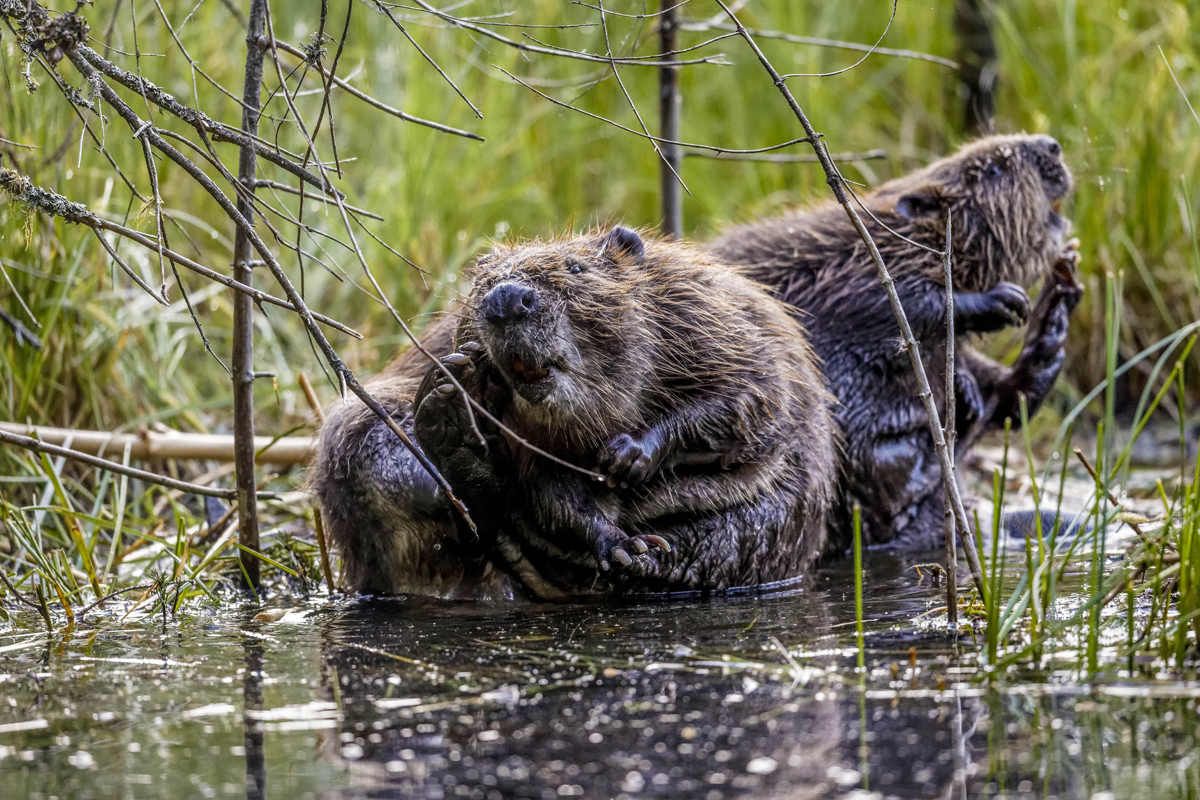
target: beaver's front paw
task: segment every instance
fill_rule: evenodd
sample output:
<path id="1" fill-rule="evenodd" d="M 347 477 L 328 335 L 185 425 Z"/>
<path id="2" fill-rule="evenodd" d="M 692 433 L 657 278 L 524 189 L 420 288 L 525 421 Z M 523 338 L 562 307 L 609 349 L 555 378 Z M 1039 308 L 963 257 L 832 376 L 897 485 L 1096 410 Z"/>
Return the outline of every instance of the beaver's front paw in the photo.
<path id="1" fill-rule="evenodd" d="M 1049 368 L 1056 374 L 1062 359 L 1062 349 L 1066 340 L 1070 315 L 1081 299 L 1085 287 L 1075 278 L 1075 271 L 1079 261 L 1078 240 L 1073 238 L 1066 246 L 1063 253 L 1053 265 L 1046 279 L 1030 320 L 1022 353 L 1012 367 L 1033 372 Z"/>
<path id="2" fill-rule="evenodd" d="M 1020 286 L 1009 282 L 1001 282 L 985 293 L 960 293 L 955 295 L 955 334 L 974 332 L 984 333 L 996 331 L 1008 326 L 1019 326 L 1028 316 L 1030 305 L 1028 295 Z"/>
<path id="3" fill-rule="evenodd" d="M 611 528 L 598 538 L 595 544 L 594 554 L 601 571 L 610 571 L 614 565 L 624 568 L 633 566 L 637 557 L 648 553 L 652 547 L 667 553 L 671 552 L 671 546 L 666 540 L 659 536 L 651 534 L 641 534 L 629 536 L 615 528 Z"/>
<path id="4" fill-rule="evenodd" d="M 440 366 L 431 367 L 415 396 L 414 432 L 421 448 L 447 476 L 450 481 L 482 477 L 476 473 L 487 470 L 482 457 L 488 450 L 488 443 L 480 428 L 481 415 L 472 415 L 462 392 L 451 380 L 451 375 L 468 394 L 478 388 L 472 356 L 475 351 L 470 343 L 458 351 L 441 359 Z"/>
<path id="5" fill-rule="evenodd" d="M 598 460 L 597 468 L 607 476 L 606 482 L 609 486 L 625 488 L 643 483 L 650 479 L 657 471 L 662 459 L 663 448 L 661 440 L 657 436 L 651 435 L 636 437 L 629 434 L 621 433 L 609 439 L 601 450 Z"/>

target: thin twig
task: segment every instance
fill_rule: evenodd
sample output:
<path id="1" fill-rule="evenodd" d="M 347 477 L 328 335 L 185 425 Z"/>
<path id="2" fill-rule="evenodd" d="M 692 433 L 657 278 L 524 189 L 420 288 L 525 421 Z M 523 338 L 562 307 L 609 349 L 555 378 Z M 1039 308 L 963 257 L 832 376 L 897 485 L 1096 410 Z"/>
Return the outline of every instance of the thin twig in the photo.
<path id="1" fill-rule="evenodd" d="M 860 43 L 822 38 L 801 36 L 775 31 L 747 28 L 748 32 L 756 38 L 776 39 L 794 43 L 871 53 L 888 56 L 921 60 L 937 64 L 953 69 L 959 69 L 958 62 L 938 56 L 911 50 L 884 48 Z M 696 32 L 704 32 L 714 29 L 736 31 L 735 27 L 725 23 L 685 23 L 680 24 L 681 29 Z"/>
<path id="2" fill-rule="evenodd" d="M 713 154 L 708 152 L 697 150 L 684 150 L 683 157 L 700 157 L 721 160 L 766 162 L 771 163 L 820 163 L 820 159 L 814 154 L 752 155 L 733 154 L 726 152 Z M 888 158 L 887 151 L 880 149 L 873 149 L 868 151 L 835 153 L 830 154 L 830 158 L 835 162 L 848 162 Z"/>
<path id="3" fill-rule="evenodd" d="M 947 211 L 945 246 L 943 261 L 946 305 L 946 329 L 947 335 L 945 377 L 945 438 L 953 469 L 955 458 L 956 432 L 954 298 L 952 264 L 953 259 L 952 240 L 952 217 Z M 958 628 L 957 576 L 958 570 L 954 517 L 952 508 L 953 502 L 948 488 L 951 482 L 956 482 L 956 476 L 953 472 L 944 478 L 945 531 L 948 625 L 950 630 L 956 632 Z"/>
<path id="4" fill-rule="evenodd" d="M 382 111 L 405 121 L 431 128 L 443 132 L 479 141 L 486 141 L 483 137 L 476 134 L 410 115 L 392 107 L 361 91 L 340 77 L 331 76 L 333 83 L 353 96 Z M 275 43 L 276 48 L 303 60 L 304 55 L 302 50 L 278 39 Z M 318 68 L 323 77 L 330 77 L 323 69 Z"/>
<path id="5" fill-rule="evenodd" d="M 153 237 L 104 219 L 80 204 L 69 200 L 63 196 L 35 185 L 14 170 L 0 169 L 0 188 L 16 200 L 49 215 L 61 218 L 68 222 L 81 224 L 94 229 L 112 232 L 134 241 L 152 251 L 157 251 L 157 243 Z M 229 278 L 165 247 L 162 251 L 166 258 L 194 272 L 234 290 L 248 295 L 258 303 L 265 303 L 293 311 L 299 311 L 290 302 L 273 296 Z M 364 338 L 360 332 L 322 314 L 311 312 L 315 320 L 360 340 Z M 143 289 L 160 303 L 164 303 L 164 299 L 156 293 L 116 256 L 110 246 L 105 248 Z"/>
<path id="6" fill-rule="evenodd" d="M 864 243 L 876 268 L 881 283 L 889 298 L 902 335 L 902 347 L 908 351 L 919 386 L 919 394 L 926 411 L 936 450 L 941 464 L 943 479 L 949 492 L 961 542 L 978 591 L 984 596 L 983 572 L 975 547 L 958 486 L 953 479 L 953 461 L 948 452 L 940 418 L 916 342 L 891 276 L 873 239 L 847 196 L 844 185 L 826 149 L 820 146 L 820 137 L 788 88 L 782 76 L 778 73 L 733 12 L 722 0 L 716 0 L 731 20 L 766 70 L 802 126 L 819 159 L 835 197 L 847 214 Z"/>
<path id="7" fill-rule="evenodd" d="M 422 8 L 460 28 L 472 31 L 481 35 L 522 51 L 569 58 L 592 62 L 611 63 L 610 59 L 600 56 L 569 50 L 560 50 L 528 44 L 510 39 L 480 26 L 442 12 L 423 0 L 415 0 Z M 696 64 L 728 65 L 721 55 L 681 61 L 663 61 L 628 59 L 617 59 L 616 63 L 645 67 L 684 66 Z"/>
<path id="8" fill-rule="evenodd" d="M 637 136 L 651 139 L 659 143 L 673 145 L 686 148 L 701 149 L 721 153 L 749 154 L 769 152 L 802 143 L 812 143 L 808 136 L 786 141 L 782 143 L 768 147 L 752 149 L 734 149 L 710 145 L 690 143 L 666 139 L 648 134 L 629 128 L 604 117 L 587 111 L 552 97 L 543 93 L 531 85 L 505 70 L 497 65 L 492 65 L 509 77 L 555 105 L 577 112 Z"/>

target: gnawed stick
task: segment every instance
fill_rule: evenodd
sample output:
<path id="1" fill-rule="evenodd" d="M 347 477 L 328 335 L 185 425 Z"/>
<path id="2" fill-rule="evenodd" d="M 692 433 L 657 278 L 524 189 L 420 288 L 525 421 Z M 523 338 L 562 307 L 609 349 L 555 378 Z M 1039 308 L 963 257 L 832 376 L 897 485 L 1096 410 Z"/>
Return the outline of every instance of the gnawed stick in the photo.
<path id="1" fill-rule="evenodd" d="M 212 496 L 228 500 L 235 500 L 238 493 L 234 490 L 222 489 L 190 483 L 130 467 L 98 457 L 85 454 L 72 449 L 44 443 L 32 438 L 15 434 L 0 430 L 0 442 L 17 446 L 35 452 L 59 456 L 101 469 L 139 479 L 143 481 L 192 494 Z M 276 493 L 258 492 L 257 497 L 264 499 L 276 499 Z"/>
<path id="2" fill-rule="evenodd" d="M 0 422 L 0 432 L 36 438 L 46 444 L 62 446 L 69 440 L 71 452 L 100 456 L 108 453 L 120 454 L 128 444 L 131 457 L 135 459 L 159 459 L 233 461 L 233 436 L 229 435 L 144 431 L 133 433 L 114 433 L 99 431 L 68 429 Z M 255 436 L 256 459 L 259 463 L 291 466 L 306 463 L 315 451 L 315 439 L 310 437 L 283 437 Z"/>

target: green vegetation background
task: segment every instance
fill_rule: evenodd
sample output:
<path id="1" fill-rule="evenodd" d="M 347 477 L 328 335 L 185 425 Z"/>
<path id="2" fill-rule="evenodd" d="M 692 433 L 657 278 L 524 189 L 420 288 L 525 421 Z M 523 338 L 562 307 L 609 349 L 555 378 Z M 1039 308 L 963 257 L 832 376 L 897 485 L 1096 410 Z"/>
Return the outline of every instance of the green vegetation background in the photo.
<path id="1" fill-rule="evenodd" d="M 609 220 L 653 228 L 659 219 L 659 169 L 648 142 L 546 101 L 504 76 L 494 64 L 536 83 L 542 91 L 636 129 L 637 121 L 605 65 L 524 53 L 400 8 L 408 30 L 484 113 L 480 120 L 390 22 L 367 4 L 356 3 L 338 73 L 393 107 L 480 134 L 484 144 L 406 124 L 337 91 L 333 99 L 338 144 L 350 203 L 384 215 L 372 230 L 431 274 L 427 279 L 360 233 L 367 255 L 401 313 L 419 321 L 451 302 L 462 286 L 464 269 L 492 238 L 541 236 Z M 1059 408 L 1104 377 L 1104 274 L 1124 273 L 1122 354 L 1129 356 L 1200 315 L 1200 254 L 1192 221 L 1200 206 L 1200 126 L 1183 97 L 1200 104 L 1200 16 L 1185 4 L 1153 0 L 1013 0 L 988 7 L 1001 55 L 996 130 L 1046 132 L 1059 138 L 1079 183 L 1069 212 L 1080 236 L 1087 296 L 1075 316 Z M 44 350 L 19 347 L 10 329 L 0 325 L 0 419 L 123 430 L 156 419 L 196 431 L 227 428 L 231 415 L 228 376 L 204 349 L 174 286 L 170 310 L 156 305 L 111 268 L 92 232 L 0 205 L 0 307 L 29 326 L 18 293 L 39 323 Z M 943 65 L 873 54 L 853 70 L 832 77 L 791 79 L 796 96 L 834 151 L 886 150 L 886 159 L 856 163 L 847 177 L 873 185 L 941 157 L 965 140 L 957 75 Z M 35 66 L 36 94 L 26 92 L 21 54 L 7 29 L 0 41 L 0 138 L 36 146 L 34 151 L 0 143 L 4 164 L 92 209 L 152 233 L 153 221 L 92 146 L 52 81 Z M 725 38 L 698 53 L 725 53 L 732 66 L 698 65 L 682 70 L 683 139 L 738 148 L 762 147 L 802 135 L 797 123 L 743 42 Z M 828 191 L 817 165 L 722 162 L 690 157 L 681 172 L 689 188 L 683 211 L 688 235 L 703 240 L 729 224 L 823 197 Z M 111 59 L 143 75 L 221 121 L 238 125 L 239 107 L 192 72 L 153 4 L 100 0 L 82 11 L 100 41 L 111 26 Z M 304 288 L 311 306 L 366 333 L 366 341 L 331 337 L 353 368 L 369 374 L 385 363 L 405 340 L 383 307 L 356 286 L 366 283 L 352 256 L 327 239 L 320 244 L 348 276 L 341 283 L 309 261 L 304 268 Z M 300 370 L 319 378 L 318 363 L 297 322 L 277 309 L 259 319 L 257 369 L 278 373 L 278 389 L 260 383 L 260 428 L 280 433 L 296 424 L 306 408 L 295 384 Z M 885 1 L 758 0 L 739 12 L 746 24 L 803 35 L 873 43 L 883 29 L 892 5 Z M 196 64 L 240 96 L 244 30 L 221 1 L 163 0 L 162 6 Z M 232 226 L 180 169 L 158 164 L 175 245 L 212 268 L 229 270 Z M 882 45 L 954 57 L 953 4 L 901 2 Z M 454 13 L 509 23 L 595 23 L 598 13 L 583 5 L 539 0 L 475 0 Z M 782 72 L 825 72 L 852 65 L 861 53 L 764 40 L 763 47 Z M 213 349 L 228 361 L 231 309 L 229 293 L 184 276 Z M 501 35 L 603 53 L 603 32 L 594 26 L 561 29 L 494 27 Z M 302 45 L 317 28 L 319 0 L 274 3 L 276 36 Z M 149 185 L 139 151 L 123 123 L 105 108 L 105 145 L 145 194 Z M 657 75 L 654 69 L 625 66 L 620 73 L 651 129 L 657 131 Z M 650 21 L 612 19 L 613 46 L 642 56 L 658 52 Z M 334 235 L 343 235 L 334 213 L 305 202 L 304 220 Z M 263 135 L 302 150 L 294 126 L 264 120 Z M 121 250 L 157 286 L 159 265 L 126 244 Z M 694 0 L 682 9 L 690 20 L 718 13 L 717 4 Z M 322 98 L 312 92 L 298 100 L 311 125 Z M 333 0 L 328 28 L 340 32 L 347 4 Z M 187 135 L 179 121 L 155 113 L 155 124 Z M 65 60 L 60 71 L 86 95 L 88 88 Z M 639 14 L 644 3 L 615 0 L 612 10 Z M 237 150 L 218 144 L 227 166 L 236 170 Z M 295 196 L 263 196 L 296 212 Z M 698 43 L 712 34 L 683 33 L 682 45 Z M 281 117 L 285 106 L 275 93 L 267 111 Z M 284 252 L 284 263 L 300 281 L 296 257 Z M 1001 354 L 1019 341 L 1012 335 L 995 346 Z M 266 90 L 278 85 L 268 61 Z M 274 290 L 265 271 L 257 285 Z M 318 87 L 310 72 L 301 89 Z M 285 73 L 298 64 L 284 55 Z"/>

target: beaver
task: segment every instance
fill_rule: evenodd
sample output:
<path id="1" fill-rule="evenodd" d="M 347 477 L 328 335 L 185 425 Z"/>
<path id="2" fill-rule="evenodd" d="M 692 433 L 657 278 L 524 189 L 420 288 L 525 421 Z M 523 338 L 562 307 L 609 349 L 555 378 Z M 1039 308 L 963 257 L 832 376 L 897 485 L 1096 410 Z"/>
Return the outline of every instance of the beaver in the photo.
<path id="1" fill-rule="evenodd" d="M 317 498 L 326 532 L 342 556 L 343 584 L 355 591 L 371 594 L 409 593 L 448 599 L 511 599 L 520 593 L 514 581 L 492 563 L 490 546 L 463 525 L 432 478 L 383 421 L 355 397 L 327 407 L 307 485 Z M 429 360 L 416 347 L 406 350 L 377 375 L 363 385 L 413 439 L 413 398 L 429 367 Z M 454 316 L 435 319 L 422 336 L 440 354 L 452 349 Z"/>
<path id="2" fill-rule="evenodd" d="M 486 446 L 475 438 L 459 394 L 436 367 L 418 396 L 415 429 L 418 442 L 472 509 L 480 509 L 508 568 L 538 597 L 559 597 L 592 588 L 647 591 L 714 589 L 766 583 L 799 576 L 822 551 L 836 463 L 831 402 L 800 326 L 785 307 L 752 282 L 689 245 L 652 239 L 620 226 L 608 232 L 498 249 L 480 260 L 458 330 L 459 352 L 444 360 L 509 430 L 493 432 Z M 564 466 L 561 460 L 601 471 L 609 478 L 602 484 Z M 558 458 L 550 461 L 522 444 L 517 437 Z"/>
<path id="3" fill-rule="evenodd" d="M 1078 243 L 1067 239 L 1071 224 L 1059 211 L 1073 184 L 1059 143 L 1050 136 L 1021 134 L 985 137 L 926 167 L 880 186 L 862 198 L 868 227 L 888 267 L 917 340 L 940 413 L 945 420 L 946 307 L 943 262 L 947 213 L 952 217 L 955 344 L 955 409 L 959 455 L 1009 417 L 1019 426 L 1018 396 L 1026 396 L 1030 415 L 1042 404 L 1061 368 L 1068 319 L 1083 291 L 1074 277 Z M 893 312 L 864 244 L 840 205 L 830 202 L 730 229 L 709 244 L 717 258 L 743 266 L 749 276 L 771 287 L 778 298 L 798 309 L 828 384 L 838 399 L 837 418 L 845 446 L 830 546 L 840 550 L 849 545 L 851 507 L 862 504 L 864 539 L 869 543 L 891 542 L 917 548 L 936 545 L 942 535 L 943 503 L 940 467 L 908 356 L 900 349 Z M 1023 322 L 1029 317 L 1022 354 L 1006 368 L 972 349 L 967 337 Z M 1044 286 L 1031 316 L 1026 290 L 1040 279 Z"/>
<path id="4" fill-rule="evenodd" d="M 416 359 L 405 356 L 369 384 L 470 507 L 479 532 L 472 534 L 452 513 L 436 486 L 385 428 L 355 407 L 327 420 L 312 481 L 332 533 L 343 552 L 350 584 L 360 590 L 493 598 L 523 595 L 549 600 L 594 592 L 704 590 L 772 582 L 800 576 L 822 551 L 837 462 L 831 395 L 826 391 L 802 328 L 766 290 L 692 246 L 644 237 L 627 228 L 498 247 L 480 259 L 455 335 L 458 346 L 415 387 Z M 473 421 L 448 371 L 504 429 L 475 409 Z M 447 324 L 439 323 L 423 337 L 428 344 L 441 342 Z M 601 483 L 562 462 L 605 474 Z"/>

